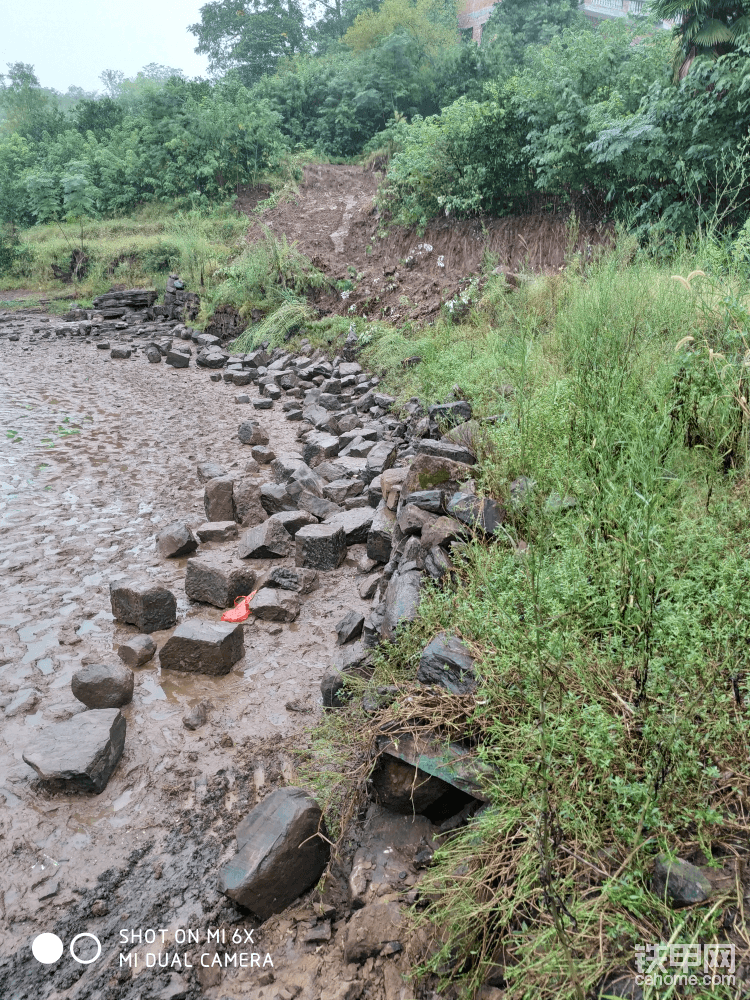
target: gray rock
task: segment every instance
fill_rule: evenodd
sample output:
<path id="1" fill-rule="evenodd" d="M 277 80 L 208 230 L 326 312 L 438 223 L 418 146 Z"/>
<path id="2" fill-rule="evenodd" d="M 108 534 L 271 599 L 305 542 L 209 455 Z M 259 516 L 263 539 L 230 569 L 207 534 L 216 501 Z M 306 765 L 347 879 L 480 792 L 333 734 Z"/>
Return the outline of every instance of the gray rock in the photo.
<path id="1" fill-rule="evenodd" d="M 452 542 L 466 537 L 467 533 L 463 525 L 455 519 L 443 516 L 434 519 L 423 527 L 421 537 L 422 545 L 428 550 L 436 546 L 446 547 Z"/>
<path id="2" fill-rule="evenodd" d="M 250 420 L 240 424 L 238 428 L 238 437 L 242 444 L 257 446 L 267 446 L 269 442 L 268 434 L 263 430 L 257 422 Z"/>
<path id="3" fill-rule="evenodd" d="M 429 417 L 429 429 L 431 436 L 436 437 L 443 432 L 444 428 L 454 427 L 471 419 L 473 414 L 471 403 L 462 400 L 456 402 L 431 406 L 428 411 Z"/>
<path id="4" fill-rule="evenodd" d="M 190 731 L 194 731 L 203 726 L 206 722 L 208 718 L 208 713 L 212 705 L 209 701 L 203 700 L 194 706 L 191 710 L 182 720 L 183 726 Z"/>
<path id="5" fill-rule="evenodd" d="M 4 713 L 5 717 L 9 718 L 16 715 L 30 713 L 38 704 L 41 697 L 40 692 L 32 688 L 24 688 L 17 691 L 13 696 L 9 703 L 5 706 Z"/>
<path id="6" fill-rule="evenodd" d="M 227 472 L 221 466 L 214 462 L 206 461 L 198 464 L 197 469 L 197 473 L 200 483 L 204 484 L 210 480 L 216 478 L 227 476 Z"/>
<path id="7" fill-rule="evenodd" d="M 382 577 L 380 574 L 373 574 L 368 576 L 359 584 L 358 591 L 360 598 L 364 600 L 368 600 L 372 599 L 381 581 Z"/>
<path id="8" fill-rule="evenodd" d="M 265 587 L 260 589 L 249 606 L 255 618 L 261 620 L 279 622 L 291 622 L 296 620 L 300 611 L 300 603 L 297 597 L 288 591 L 283 589 Z"/>
<path id="9" fill-rule="evenodd" d="M 298 507 L 298 498 L 291 493 L 286 483 L 264 483 L 260 488 L 260 501 L 264 510 L 270 515 L 287 511 L 296 511 Z"/>
<path id="10" fill-rule="evenodd" d="M 322 812 L 314 799 L 301 789 L 287 787 L 275 790 L 263 799 L 241 823 L 237 831 L 238 854 L 222 868 L 219 879 L 219 890 L 236 902 L 250 910 L 262 920 L 282 911 L 299 896 L 316 884 L 328 862 L 330 851 Z"/>
<path id="11" fill-rule="evenodd" d="M 506 515 L 504 507 L 496 500 L 489 498 L 480 498 L 471 493 L 457 492 L 451 497 L 446 506 L 447 513 L 462 523 L 485 535 L 491 535 L 496 532 L 505 521 Z"/>
<path id="12" fill-rule="evenodd" d="M 393 534 L 396 523 L 396 514 L 389 509 L 383 500 L 375 512 L 367 539 L 367 557 L 378 563 L 387 563 L 390 557 L 393 540 Z"/>
<path id="13" fill-rule="evenodd" d="M 237 624 L 191 619 L 180 624 L 162 648 L 159 655 L 161 668 L 187 672 L 198 672 L 215 676 L 227 674 L 233 665 L 244 656 L 244 636 L 242 624 Z"/>
<path id="14" fill-rule="evenodd" d="M 283 511 L 276 514 L 272 515 L 272 519 L 278 520 L 285 528 L 293 538 L 299 529 L 307 525 L 317 523 L 317 519 L 311 514 L 306 511 L 294 510 L 292 511 Z"/>
<path id="15" fill-rule="evenodd" d="M 273 558 L 286 556 L 291 552 L 295 542 L 281 523 L 270 517 L 267 521 L 255 528 L 250 529 L 241 536 L 238 548 L 238 554 L 240 558 Z"/>
<path id="16" fill-rule="evenodd" d="M 349 479 L 339 479 L 324 485 L 322 492 L 324 498 L 334 503 L 339 504 L 343 503 L 345 500 L 359 497 L 363 493 L 364 485 L 361 481 Z"/>
<path id="17" fill-rule="evenodd" d="M 110 357 L 114 359 L 129 359 L 132 353 L 131 349 L 123 347 L 117 347 L 112 349 L 110 353 Z"/>
<path id="18" fill-rule="evenodd" d="M 162 355 L 160 351 L 157 347 L 152 346 L 147 348 L 145 352 L 145 357 L 149 363 L 160 363 L 162 359 Z"/>
<path id="19" fill-rule="evenodd" d="M 429 513 L 439 514 L 443 510 L 444 497 L 442 492 L 438 490 L 421 490 L 410 493 L 404 500 L 404 504 L 413 505 Z"/>
<path id="20" fill-rule="evenodd" d="M 405 622 L 413 621 L 416 617 L 419 605 L 421 573 L 417 571 L 395 573 L 389 582 L 385 597 L 385 615 L 381 632 L 383 638 L 389 641 L 394 641 L 396 637 L 398 626 Z"/>
<path id="21" fill-rule="evenodd" d="M 267 514 L 262 501 L 262 485 L 259 480 L 249 477 L 234 483 L 233 497 L 234 501 L 235 519 L 245 528 L 258 526 L 266 519 Z"/>
<path id="22" fill-rule="evenodd" d="M 398 902 L 376 899 L 366 905 L 354 911 L 346 926 L 343 947 L 344 962 L 349 963 L 363 963 L 368 959 L 380 955 L 386 945 L 399 940 L 403 930 L 403 920 Z"/>
<path id="23" fill-rule="evenodd" d="M 337 644 L 342 645 L 358 639 L 361 635 L 364 622 L 364 615 L 355 611 L 351 611 L 336 625 L 337 639 Z"/>
<path id="24" fill-rule="evenodd" d="M 274 399 L 268 398 L 257 398 L 252 401 L 253 408 L 257 410 L 268 410 L 273 408 Z"/>
<path id="25" fill-rule="evenodd" d="M 375 512 L 368 506 L 339 513 L 326 518 L 325 523 L 334 527 L 342 527 L 345 533 L 347 545 L 361 544 L 366 543 L 371 530 Z"/>
<path id="26" fill-rule="evenodd" d="M 397 515 L 397 522 L 403 534 L 407 536 L 420 534 L 424 528 L 433 523 L 436 519 L 435 515 L 425 511 L 419 507 L 413 504 L 404 504 Z"/>
<path id="27" fill-rule="evenodd" d="M 207 521 L 226 521 L 235 519 L 235 511 L 233 495 L 234 489 L 234 480 L 232 476 L 228 475 L 221 477 L 213 478 L 206 483 L 204 489 L 204 507 Z"/>
<path id="28" fill-rule="evenodd" d="M 340 444 L 338 437 L 322 432 L 312 432 L 306 439 L 303 450 L 303 461 L 312 468 L 320 464 L 327 459 L 337 455 L 339 450 Z"/>
<path id="29" fill-rule="evenodd" d="M 157 532 L 156 539 L 157 548 L 161 558 L 174 558 L 189 554 L 197 549 L 198 542 L 189 526 L 185 522 L 176 521 Z"/>
<path id="30" fill-rule="evenodd" d="M 343 561 L 347 551 L 345 531 L 343 527 L 326 524 L 313 524 L 301 528 L 296 535 L 296 565 L 324 571 L 336 569 Z"/>
<path id="31" fill-rule="evenodd" d="M 672 907 L 677 908 L 703 902 L 712 895 L 712 885 L 699 869 L 688 862 L 678 858 L 670 861 L 664 854 L 655 858 L 652 880 L 652 890 L 660 899 L 668 901 Z"/>
<path id="32" fill-rule="evenodd" d="M 185 581 L 185 594 L 190 600 L 209 604 L 222 609 L 233 606 L 238 597 L 250 595 L 255 585 L 256 579 L 255 571 L 245 563 L 222 554 L 214 553 L 188 560 Z"/>
<path id="33" fill-rule="evenodd" d="M 23 751 L 23 758 L 44 781 L 62 781 L 84 791 L 101 792 L 106 786 L 123 752 L 127 722 L 118 709 L 95 709 L 79 713 L 67 721 L 48 726 L 34 733 L 33 742 Z"/>
<path id="34" fill-rule="evenodd" d="M 71 688 L 73 695 L 90 709 L 104 709 L 119 708 L 132 702 L 134 686 L 134 674 L 128 667 L 122 664 L 111 665 L 97 664 L 87 664 L 72 675 Z"/>
<path id="35" fill-rule="evenodd" d="M 453 570 L 453 565 L 447 553 L 442 547 L 434 546 L 427 554 L 424 559 L 424 569 L 427 574 L 434 579 L 440 581 Z"/>
<path id="36" fill-rule="evenodd" d="M 305 594 L 310 593 L 318 583 L 318 574 L 316 570 L 308 569 L 276 566 L 272 568 L 265 579 L 264 586 L 279 587 L 285 590 L 293 591 Z"/>
<path id="37" fill-rule="evenodd" d="M 201 525 L 197 528 L 195 533 L 201 542 L 220 542 L 232 540 L 238 537 L 238 528 L 237 523 L 233 520 L 213 522 L 207 522 Z"/>
<path id="38" fill-rule="evenodd" d="M 165 363 L 175 368 L 185 368 L 189 367 L 190 361 L 190 357 L 188 354 L 175 350 L 171 350 L 166 354 Z"/>
<path id="39" fill-rule="evenodd" d="M 459 638 L 441 632 L 423 649 L 416 678 L 422 683 L 429 685 L 438 684 L 454 694 L 465 694 L 473 692 L 476 688 L 476 680 L 474 672 L 474 659 L 465 644 Z"/>
<path id="40" fill-rule="evenodd" d="M 366 461 L 367 482 L 372 481 L 375 477 L 380 475 L 387 469 L 391 468 L 394 464 L 398 454 L 398 447 L 394 442 L 384 441 L 379 441 L 368 454 Z"/>
<path id="41" fill-rule="evenodd" d="M 125 664 L 131 669 L 140 667 L 154 656 L 157 647 L 151 636 L 144 634 L 137 634 L 118 646 L 118 654 Z"/>
<path id="42" fill-rule="evenodd" d="M 252 457 L 261 465 L 270 464 L 276 457 L 275 452 L 270 448 L 263 446 L 256 446 L 252 448 L 251 453 Z"/>
<path id="43" fill-rule="evenodd" d="M 176 623 L 176 600 L 173 593 L 161 586 L 148 582 L 129 581 L 110 584 L 110 597 L 112 614 L 116 620 L 135 625 L 142 633 L 149 633 L 170 628 Z"/>
<path id="44" fill-rule="evenodd" d="M 342 513 L 342 509 L 337 505 L 304 489 L 297 498 L 297 505 L 300 510 L 306 511 L 319 520 L 324 520 L 336 514 Z"/>

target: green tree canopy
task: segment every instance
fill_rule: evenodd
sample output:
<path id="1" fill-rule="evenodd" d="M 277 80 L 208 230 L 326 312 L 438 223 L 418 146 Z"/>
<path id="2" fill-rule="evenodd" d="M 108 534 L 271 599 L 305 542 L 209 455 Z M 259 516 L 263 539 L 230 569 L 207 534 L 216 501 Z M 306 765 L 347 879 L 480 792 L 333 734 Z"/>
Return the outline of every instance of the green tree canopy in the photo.
<path id="1" fill-rule="evenodd" d="M 692 3 L 687 3 L 683 0 L 652 0 L 650 11 L 660 18 L 677 22 L 676 32 L 680 41 L 675 63 L 675 78 L 683 79 L 696 57 L 709 55 L 714 58 L 733 51 L 741 43 L 750 43 L 750 2 L 746 0 L 696 0 Z"/>

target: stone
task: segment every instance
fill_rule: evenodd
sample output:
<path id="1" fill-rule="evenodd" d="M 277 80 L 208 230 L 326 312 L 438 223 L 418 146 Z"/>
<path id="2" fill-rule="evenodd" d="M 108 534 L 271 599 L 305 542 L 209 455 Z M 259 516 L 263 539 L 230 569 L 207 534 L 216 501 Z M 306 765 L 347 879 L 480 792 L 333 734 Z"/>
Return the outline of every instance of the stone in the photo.
<path id="1" fill-rule="evenodd" d="M 252 458 L 262 465 L 271 463 L 276 457 L 275 452 L 271 449 L 265 446 L 254 446 L 251 451 Z"/>
<path id="2" fill-rule="evenodd" d="M 394 489 L 401 486 L 408 472 L 408 468 L 403 466 L 386 469 L 381 475 L 379 482 L 380 487 L 383 497 L 387 498 Z"/>
<path id="3" fill-rule="evenodd" d="M 190 361 L 190 356 L 182 351 L 170 350 L 167 354 L 165 360 L 166 364 L 177 369 L 180 369 L 189 367 Z"/>
<path id="4" fill-rule="evenodd" d="M 235 511 L 233 495 L 234 489 L 234 480 L 232 476 L 228 475 L 221 477 L 213 478 L 206 483 L 204 489 L 204 507 L 207 521 L 226 521 L 235 519 Z"/>
<path id="5" fill-rule="evenodd" d="M 4 713 L 5 717 L 9 718 L 16 715 L 29 713 L 37 706 L 41 698 L 40 692 L 32 688 L 24 688 L 17 691 L 13 696 L 9 703 L 5 706 Z"/>
<path id="6" fill-rule="evenodd" d="M 250 604 L 250 610 L 257 619 L 266 621 L 281 622 L 291 622 L 296 620 L 300 611 L 300 602 L 291 592 L 282 589 L 265 587 L 260 589 Z"/>
<path id="7" fill-rule="evenodd" d="M 272 515 L 272 518 L 279 521 L 285 528 L 293 538 L 299 529 L 307 525 L 318 523 L 316 518 L 307 511 L 294 510 L 292 511 L 283 511 Z"/>
<path id="8" fill-rule="evenodd" d="M 378 563 L 387 563 L 390 558 L 394 531 L 396 524 L 396 515 L 386 505 L 383 500 L 375 512 L 367 539 L 367 557 Z"/>
<path id="9" fill-rule="evenodd" d="M 297 498 L 297 505 L 299 509 L 304 510 L 311 514 L 319 520 L 324 520 L 337 514 L 342 513 L 342 508 L 335 504 L 308 491 L 302 491 Z"/>
<path id="10" fill-rule="evenodd" d="M 193 673 L 202 673 L 215 676 L 227 674 L 233 665 L 244 656 L 244 636 L 242 624 L 238 624 L 191 619 L 180 624 L 162 648 L 159 655 L 161 668 Z"/>
<path id="11" fill-rule="evenodd" d="M 253 408 L 257 410 L 268 410 L 273 408 L 274 399 L 268 398 L 257 398 L 252 401 Z"/>
<path id="12" fill-rule="evenodd" d="M 277 566 L 272 568 L 268 573 L 263 586 L 279 587 L 285 590 L 293 591 L 305 594 L 310 593 L 318 583 L 318 574 L 316 570 Z"/>
<path id="13" fill-rule="evenodd" d="M 141 633 L 149 633 L 170 628 L 176 623 L 176 600 L 174 594 L 164 587 L 150 582 L 129 581 L 110 583 L 110 597 L 112 614 L 116 620 L 135 625 Z"/>
<path id="14" fill-rule="evenodd" d="M 431 406 L 428 411 L 429 419 L 429 429 L 431 436 L 436 437 L 447 429 L 461 424 L 472 419 L 473 413 L 471 404 L 467 401 L 461 400 L 456 402 Z"/>
<path id="15" fill-rule="evenodd" d="M 431 513 L 438 514 L 443 510 L 445 496 L 440 490 L 429 490 L 427 491 L 416 491 L 404 497 L 404 503 L 416 506 L 423 510 Z"/>
<path id="16" fill-rule="evenodd" d="M 340 504 L 349 499 L 359 497 L 363 491 L 364 485 L 360 480 L 343 479 L 339 479 L 324 485 L 322 492 L 324 498 L 336 504 Z"/>
<path id="17" fill-rule="evenodd" d="M 454 694 L 467 694 L 476 690 L 476 679 L 474 671 L 474 659 L 466 645 L 459 638 L 441 632 L 423 649 L 416 678 L 422 683 L 428 685 L 438 684 Z"/>
<path id="18" fill-rule="evenodd" d="M 330 856 L 330 847 L 321 810 L 313 798 L 302 789 L 288 787 L 275 790 L 261 801 L 240 824 L 237 831 L 238 854 L 220 870 L 218 890 L 263 920 L 283 910 L 302 894 L 316 884 L 326 867 Z"/>
<path id="19" fill-rule="evenodd" d="M 336 625 L 337 639 L 337 644 L 342 645 L 358 639 L 361 635 L 364 622 L 364 615 L 355 611 L 351 611 Z"/>
<path id="20" fill-rule="evenodd" d="M 344 527 L 324 523 L 308 525 L 298 531 L 295 538 L 296 546 L 296 565 L 324 571 L 336 569 L 343 561 L 346 555 L 347 548 Z"/>
<path id="21" fill-rule="evenodd" d="M 438 490 L 442 493 L 454 494 L 459 488 L 459 484 L 471 478 L 473 472 L 470 465 L 463 463 L 456 462 L 448 458 L 440 458 L 433 455 L 423 454 L 418 454 L 410 466 L 409 471 L 402 485 L 401 495 L 404 500 L 413 492 Z"/>
<path id="22" fill-rule="evenodd" d="M 259 525 L 266 520 L 267 514 L 262 501 L 262 485 L 259 480 L 250 477 L 235 482 L 233 495 L 234 503 L 235 518 L 243 528 L 254 527 Z"/>
<path id="23" fill-rule="evenodd" d="M 381 476 L 384 471 L 390 468 L 394 465 L 398 452 L 398 447 L 396 443 L 388 441 L 379 441 L 369 452 L 366 459 L 366 464 L 367 482 L 369 482 L 377 476 Z"/>
<path id="24" fill-rule="evenodd" d="M 240 394 L 235 396 L 235 400 L 234 400 L 236 404 L 250 404 L 250 397 L 246 394 Z M 237 378 L 237 376 L 234 377 Z"/>
<path id="25" fill-rule="evenodd" d="M 210 349 L 205 353 L 199 353 L 196 360 L 198 366 L 210 369 L 217 369 L 225 366 L 227 359 L 227 355 L 220 351 L 214 349 Z"/>
<path id="26" fill-rule="evenodd" d="M 397 572 L 389 581 L 385 596 L 386 609 L 381 633 L 383 638 L 389 641 L 395 641 L 398 626 L 403 623 L 413 621 L 416 617 L 419 605 L 421 573 L 415 570 L 404 572 Z"/>
<path id="27" fill-rule="evenodd" d="M 652 890 L 662 901 L 666 900 L 674 909 L 706 901 L 712 895 L 712 885 L 698 868 L 688 862 L 678 858 L 671 860 L 665 855 L 660 855 L 655 859 L 652 880 Z"/>
<path id="28" fill-rule="evenodd" d="M 126 732 L 126 720 L 117 708 L 82 712 L 63 722 L 50 725 L 35 732 L 33 740 L 23 752 L 23 760 L 33 768 L 43 781 L 62 781 L 80 790 L 99 793 L 104 790 L 123 752 Z"/>
<path id="29" fill-rule="evenodd" d="M 440 581 L 453 570 L 453 565 L 447 553 L 442 547 L 434 546 L 427 554 L 424 559 L 424 570 L 431 578 Z"/>
<path id="30" fill-rule="evenodd" d="M 263 430 L 257 422 L 250 420 L 240 424 L 238 428 L 238 435 L 239 439 L 242 444 L 267 446 L 269 442 L 268 434 Z"/>
<path id="31" fill-rule="evenodd" d="M 345 683 L 348 676 L 356 676 L 368 679 L 372 672 L 372 658 L 370 649 L 359 641 L 345 647 L 336 653 L 333 662 L 324 675 L 320 684 L 323 706 L 329 708 L 340 708 L 346 703 L 347 695 L 345 688 Z"/>
<path id="32" fill-rule="evenodd" d="M 219 608 L 233 607 L 238 597 L 250 595 L 255 585 L 257 573 L 246 564 L 218 553 L 212 553 L 189 560 L 186 570 L 185 583 L 186 596 L 193 601 L 210 604 Z"/>
<path id="33" fill-rule="evenodd" d="M 347 545 L 361 544 L 366 543 L 372 526 L 375 512 L 368 506 L 334 514 L 327 518 L 323 523 L 335 527 L 341 527 L 345 533 Z"/>
<path id="34" fill-rule="evenodd" d="M 470 493 L 456 492 L 445 505 L 447 513 L 469 527 L 486 535 L 491 535 L 498 531 L 505 520 L 506 514 L 504 507 L 497 501 L 490 498 L 480 498 Z"/>
<path id="35" fill-rule="evenodd" d="M 132 702 L 134 686 L 134 674 L 128 667 L 122 664 L 111 665 L 97 664 L 87 664 L 72 674 L 71 687 L 73 695 L 90 709 L 104 709 L 119 708 Z"/>
<path id="36" fill-rule="evenodd" d="M 156 644 L 150 635 L 139 634 L 132 637 L 125 642 L 120 644 L 117 651 L 124 663 L 131 669 L 139 667 L 151 660 L 156 651 Z"/>
<path id="37" fill-rule="evenodd" d="M 322 432 L 312 432 L 305 441 L 303 451 L 303 461 L 312 468 L 320 464 L 326 459 L 338 455 L 340 444 L 338 437 Z"/>
<path id="38" fill-rule="evenodd" d="M 260 501 L 263 508 L 268 514 L 272 515 L 286 511 L 296 511 L 298 507 L 298 500 L 290 491 L 287 483 L 264 483 L 260 488 Z"/>
<path id="39" fill-rule="evenodd" d="M 427 550 L 437 546 L 447 547 L 453 541 L 464 539 L 466 531 L 463 525 L 453 518 L 442 516 L 423 526 L 421 537 L 422 544 Z"/>
<path id="40" fill-rule="evenodd" d="M 130 348 L 120 347 L 114 347 L 110 352 L 110 357 L 114 359 L 129 359 L 132 353 Z"/>
<path id="41" fill-rule="evenodd" d="M 361 599 L 366 600 L 372 599 L 382 579 L 381 574 L 372 574 L 364 579 L 359 585 L 358 592 Z"/>
<path id="42" fill-rule="evenodd" d="M 286 556 L 291 553 L 295 542 L 281 523 L 277 520 L 270 518 L 258 527 L 250 529 L 241 536 L 238 548 L 238 554 L 240 558 L 273 558 Z"/>
<path id="43" fill-rule="evenodd" d="M 373 798 L 378 804 L 394 813 L 405 815 L 423 813 L 447 792 L 452 788 L 448 783 L 388 753 L 383 753 L 378 759 L 371 778 Z"/>
<path id="44" fill-rule="evenodd" d="M 227 521 L 207 522 L 201 525 L 197 528 L 195 533 L 201 542 L 222 542 L 231 540 L 237 538 L 238 534 L 238 527 L 236 521 L 232 520 L 225 520 Z"/>
<path id="45" fill-rule="evenodd" d="M 197 473 L 200 483 L 204 484 L 212 479 L 227 476 L 227 472 L 221 466 L 214 462 L 206 461 L 198 464 L 197 469 Z"/>
<path id="46" fill-rule="evenodd" d="M 397 516 L 397 523 L 404 535 L 408 536 L 421 534 L 424 529 L 436 520 L 435 515 L 425 511 L 413 504 L 405 504 Z"/>
<path id="47" fill-rule="evenodd" d="M 389 943 L 398 940 L 402 932 L 402 917 L 398 902 L 377 899 L 354 911 L 346 927 L 343 949 L 345 963 L 363 963 L 366 959 L 378 956 Z"/>
<path id="48" fill-rule="evenodd" d="M 162 355 L 158 347 L 153 346 L 146 349 L 145 354 L 146 359 L 150 363 L 160 363 L 162 359 Z"/>
<path id="49" fill-rule="evenodd" d="M 212 705 L 209 701 L 203 700 L 194 706 L 191 710 L 182 720 L 183 726 L 190 731 L 195 731 L 206 723 L 208 717 L 208 713 Z"/>
<path id="50" fill-rule="evenodd" d="M 185 522 L 176 521 L 162 529 L 156 534 L 156 541 L 158 552 L 162 558 L 174 558 L 186 555 L 198 549 L 198 542 L 189 526 Z"/>

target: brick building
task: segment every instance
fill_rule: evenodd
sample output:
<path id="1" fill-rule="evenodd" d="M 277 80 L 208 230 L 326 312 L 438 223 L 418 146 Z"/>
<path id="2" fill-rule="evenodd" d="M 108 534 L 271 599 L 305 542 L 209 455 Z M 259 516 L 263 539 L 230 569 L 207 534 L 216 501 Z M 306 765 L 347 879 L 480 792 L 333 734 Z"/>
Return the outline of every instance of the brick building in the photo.
<path id="1" fill-rule="evenodd" d="M 587 17 L 594 22 L 603 20 L 642 14 L 645 0 L 583 0 L 579 7 Z M 464 0 L 459 13 L 459 27 L 462 32 L 467 33 L 471 31 L 474 42 L 480 43 L 484 24 L 488 21 L 495 5 L 484 0 Z M 672 23 L 662 22 L 664 27 L 670 27 Z"/>

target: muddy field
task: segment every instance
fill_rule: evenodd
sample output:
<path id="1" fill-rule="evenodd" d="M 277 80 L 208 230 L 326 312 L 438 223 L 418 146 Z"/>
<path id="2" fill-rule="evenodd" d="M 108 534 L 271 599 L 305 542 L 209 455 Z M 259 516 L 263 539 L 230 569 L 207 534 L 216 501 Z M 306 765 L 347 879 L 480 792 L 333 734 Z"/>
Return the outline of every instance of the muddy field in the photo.
<path id="1" fill-rule="evenodd" d="M 99 795 L 46 791 L 21 756 L 40 728 L 85 710 L 70 692 L 71 673 L 83 663 L 117 663 L 116 646 L 138 630 L 112 621 L 109 582 L 139 572 L 162 582 L 178 596 L 178 622 L 191 617 L 218 620 L 221 610 L 188 602 L 184 591 L 185 559 L 164 560 L 155 552 L 154 533 L 178 517 L 195 526 L 206 520 L 196 463 L 211 458 L 231 472 L 241 471 L 250 454 L 236 439 L 237 425 L 255 411 L 234 402 L 235 386 L 210 380 L 207 370 L 150 365 L 141 354 L 119 362 L 91 343 L 39 338 L 40 316 L 20 316 L 4 328 L 20 337 L 0 344 L 0 400 L 3 434 L 0 462 L 0 566 L 3 582 L 0 615 L 0 991 L 3 1000 L 28 998 L 189 998 L 389 997 L 405 996 L 395 962 L 389 963 L 390 988 L 383 986 L 382 961 L 348 969 L 336 947 L 336 912 L 328 910 L 328 929 L 315 936 L 316 916 L 310 909 L 283 914 L 258 928 L 216 890 L 216 870 L 233 853 L 236 824 L 270 787 L 294 782 L 295 753 L 307 743 L 305 731 L 321 710 L 319 683 L 335 647 L 334 626 L 348 610 L 367 610 L 355 587 L 356 564 L 365 547 L 351 546 L 345 563 L 335 572 L 323 573 L 293 624 L 246 622 L 244 657 L 225 678 L 160 672 L 157 657 L 137 671 L 134 700 L 122 710 L 128 725 L 124 755 L 106 789 Z M 265 965 L 242 969 L 185 967 L 201 951 L 209 928 L 254 935 L 251 949 Z M 96 934 L 103 951 L 87 965 L 66 955 L 49 967 L 32 958 L 31 941 L 42 932 L 55 932 L 67 946 L 77 934 Z M 275 451 L 299 452 L 294 428 L 277 409 L 258 414 Z M 181 722 L 190 708 L 207 698 L 214 706 L 205 727 L 190 733 Z M 183 957 L 170 967 L 146 967 L 148 953 Z M 164 932 L 150 948 L 133 936 L 150 929 Z M 95 955 L 91 938 L 76 943 L 79 960 Z M 202 935 L 200 944 L 179 943 L 187 927 Z M 140 948 L 140 967 L 124 966 L 122 957 Z M 153 634 L 160 648 L 170 632 Z"/>
<path id="2" fill-rule="evenodd" d="M 384 174 L 354 166 L 317 164 L 306 167 L 297 194 L 282 197 L 274 207 L 254 216 L 247 238 L 252 242 L 263 239 L 264 229 L 295 244 L 331 281 L 348 286 L 320 298 L 317 304 L 326 311 L 343 314 L 351 312 L 374 319 L 387 317 L 390 321 L 428 321 L 435 318 L 441 306 L 465 288 L 473 276 L 480 275 L 488 253 L 498 265 L 512 272 L 557 273 L 570 253 L 589 255 L 612 241 L 612 226 L 582 222 L 572 240 L 567 213 L 545 213 L 458 221 L 447 218 L 431 220 L 423 232 L 391 226 L 380 215 L 373 201 Z M 259 201 L 250 191 L 237 202 L 240 209 L 251 212 Z"/>

